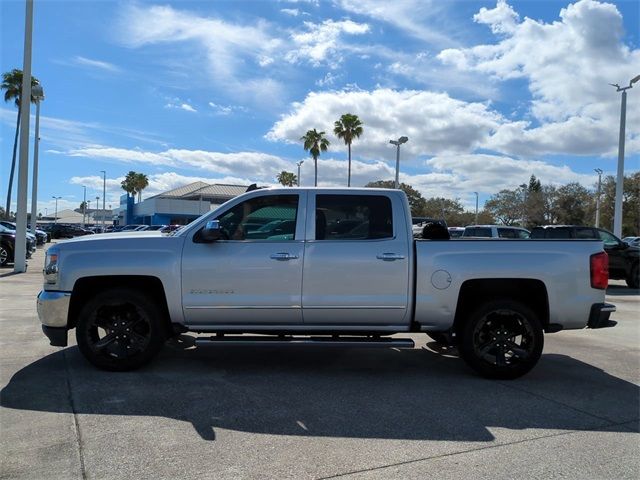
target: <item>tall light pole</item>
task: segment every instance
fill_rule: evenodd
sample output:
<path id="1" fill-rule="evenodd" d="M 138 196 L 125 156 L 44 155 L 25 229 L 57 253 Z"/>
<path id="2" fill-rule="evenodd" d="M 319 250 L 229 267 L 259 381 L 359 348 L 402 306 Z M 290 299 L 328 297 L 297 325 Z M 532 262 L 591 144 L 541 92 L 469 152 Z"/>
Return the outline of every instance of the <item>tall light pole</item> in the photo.
<path id="1" fill-rule="evenodd" d="M 98 212 L 100 208 L 100 204 L 99 203 L 100 197 L 98 196 L 96 196 L 96 212 Z M 95 212 L 94 214 L 94 223 L 97 227 L 96 217 L 95 219 Z"/>
<path id="2" fill-rule="evenodd" d="M 522 227 L 526 228 L 527 205 L 527 188 L 528 188 L 527 184 L 522 184 L 518 185 L 522 188 L 523 192 L 523 210 Z"/>
<path id="3" fill-rule="evenodd" d="M 103 174 L 103 192 L 102 213 L 102 223 L 101 221 L 102 226 L 102 230 L 104 230 L 104 216 L 105 206 L 106 186 L 106 170 L 105 172 L 104 170 L 100 172 Z"/>
<path id="4" fill-rule="evenodd" d="M 86 191 L 86 186 L 83 186 L 83 217 L 82 228 L 85 228 L 86 224 L 86 212 L 87 208 Z"/>
<path id="5" fill-rule="evenodd" d="M 304 162 L 304 160 L 302 160 L 296 163 L 297 167 L 297 174 L 298 172 L 297 179 L 297 185 L 299 188 L 300 184 L 300 176 L 301 166 Z"/>
<path id="6" fill-rule="evenodd" d="M 399 172 L 400 150 L 400 145 L 406 143 L 409 137 L 403 136 L 396 140 L 390 140 L 389 143 L 394 145 L 397 147 L 396 158 L 396 164 L 395 183 L 395 187 L 393 188 L 399 189 Z"/>
<path id="7" fill-rule="evenodd" d="M 472 192 L 474 193 L 476 197 L 475 212 L 475 225 L 478 225 L 478 203 L 479 197 L 478 192 Z"/>
<path id="8" fill-rule="evenodd" d="M 622 235 L 622 204 L 624 173 L 624 160 L 625 138 L 626 116 L 626 102 L 627 94 L 626 90 L 631 89 L 633 84 L 640 80 L 640 74 L 632 79 L 627 87 L 621 87 L 617 84 L 609 84 L 615 87 L 617 92 L 622 92 L 620 121 L 619 142 L 618 159 L 616 185 L 614 216 L 614 234 L 620 238 Z"/>
<path id="9" fill-rule="evenodd" d="M 52 196 L 53 199 L 55 199 L 55 209 L 54 220 L 54 224 L 57 224 L 57 218 L 58 204 L 58 200 L 62 198 L 61 196 Z"/>
<path id="10" fill-rule="evenodd" d="M 31 221 L 31 233 L 35 234 L 36 227 L 37 203 L 38 168 L 39 139 L 39 128 L 40 106 L 40 102 L 45 99 L 43 89 L 41 85 L 33 86 L 31 95 L 35 99 L 36 105 L 35 132 L 34 145 L 34 153 L 32 181 Z"/>
<path id="11" fill-rule="evenodd" d="M 601 169 L 597 168 L 593 170 L 598 174 L 598 179 L 596 199 L 596 206 L 595 227 L 597 228 L 599 227 L 600 215 L 600 207 L 601 185 L 601 177 L 603 172 Z"/>
<path id="12" fill-rule="evenodd" d="M 31 85 L 32 77 L 31 73 L 32 53 L 33 5 L 33 0 L 26 0 L 24 48 L 23 61 L 23 74 L 20 101 L 21 99 L 20 110 L 21 115 L 20 122 L 20 149 L 18 175 L 15 246 L 14 255 L 14 273 L 26 272 L 26 230 L 29 151 L 30 104 L 31 96 Z"/>

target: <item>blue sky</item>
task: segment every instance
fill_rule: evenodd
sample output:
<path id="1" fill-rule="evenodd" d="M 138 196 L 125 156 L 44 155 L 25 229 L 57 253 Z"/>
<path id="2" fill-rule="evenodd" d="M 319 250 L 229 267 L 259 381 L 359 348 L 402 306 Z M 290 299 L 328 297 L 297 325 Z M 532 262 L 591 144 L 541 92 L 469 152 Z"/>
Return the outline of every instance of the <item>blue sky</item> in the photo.
<path id="1" fill-rule="evenodd" d="M 332 135 L 333 123 L 343 113 L 356 113 L 364 123 L 364 135 L 353 143 L 352 184 L 394 177 L 395 150 L 387 141 L 406 134 L 410 141 L 401 148 L 401 180 L 417 187 L 424 195 L 457 198 L 471 208 L 478 190 L 482 202 L 502 188 L 514 188 L 534 174 L 545 183 L 563 184 L 575 180 L 591 188 L 596 179 L 593 169 L 597 167 L 612 175 L 616 168 L 620 95 L 608 83 L 625 84 L 640 72 L 639 14 L 638 2 L 484 1 L 372 0 L 294 1 L 64 2 L 35 0 L 33 71 L 44 86 L 46 97 L 41 109 L 41 137 L 39 211 L 52 210 L 52 195 L 62 196 L 58 208 L 78 207 L 85 184 L 90 199 L 102 194 L 101 170 L 107 171 L 107 203 L 115 205 L 121 193 L 120 181 L 129 170 L 145 172 L 151 180 L 144 197 L 194 181 L 271 184 L 280 170 L 296 171 L 295 163 L 303 159 L 302 185 L 312 184 L 313 162 L 297 140 L 309 127 L 327 131 L 332 146 L 319 160 L 320 185 L 346 185 L 346 146 Z M 1 71 L 22 67 L 24 1 L 1 2 Z M 640 86 L 629 91 L 626 172 L 640 169 Z M 16 112 L 12 103 L 0 106 L 1 199 L 6 197 Z"/>

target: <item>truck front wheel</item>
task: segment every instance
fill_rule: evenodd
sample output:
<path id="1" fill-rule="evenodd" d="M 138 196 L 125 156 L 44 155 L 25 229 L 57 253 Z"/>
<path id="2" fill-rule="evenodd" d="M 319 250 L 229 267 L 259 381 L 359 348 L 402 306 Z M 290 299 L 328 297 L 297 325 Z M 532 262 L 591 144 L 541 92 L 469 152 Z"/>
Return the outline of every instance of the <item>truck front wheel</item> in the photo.
<path id="1" fill-rule="evenodd" d="M 134 291 L 122 289 L 110 289 L 97 294 L 89 299 L 80 310 L 76 328 L 76 336 L 78 347 L 87 360 L 98 368 L 114 371 L 124 371 L 136 369 L 147 363 L 157 354 L 164 344 L 165 338 L 162 322 L 162 313 L 146 295 Z"/>
<path id="2" fill-rule="evenodd" d="M 543 329 L 537 315 L 527 306 L 519 302 L 504 299 L 492 301 L 483 304 L 474 311 L 461 329 L 460 355 L 469 366 L 485 377 L 497 379 L 513 379 L 524 375 L 534 367 L 542 354 L 544 339 Z"/>

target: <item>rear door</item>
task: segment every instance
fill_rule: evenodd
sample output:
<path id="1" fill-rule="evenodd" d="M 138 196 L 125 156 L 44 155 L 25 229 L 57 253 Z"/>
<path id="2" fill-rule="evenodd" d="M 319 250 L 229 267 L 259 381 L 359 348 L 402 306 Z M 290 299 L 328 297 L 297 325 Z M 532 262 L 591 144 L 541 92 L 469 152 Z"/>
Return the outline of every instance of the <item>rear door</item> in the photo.
<path id="1" fill-rule="evenodd" d="M 304 323 L 310 325 L 363 325 L 378 326 L 403 324 L 408 313 L 410 244 L 407 237 L 403 210 L 398 201 L 395 205 L 389 197 L 378 193 L 326 194 L 310 192 L 309 196 L 307 240 L 305 247 L 302 299 Z"/>
<path id="2" fill-rule="evenodd" d="M 597 237 L 603 241 L 605 250 L 609 256 L 609 266 L 611 273 L 617 277 L 622 277 L 626 276 L 627 266 L 627 261 L 625 257 L 625 246 L 612 234 L 604 230 L 599 229 L 595 229 Z"/>

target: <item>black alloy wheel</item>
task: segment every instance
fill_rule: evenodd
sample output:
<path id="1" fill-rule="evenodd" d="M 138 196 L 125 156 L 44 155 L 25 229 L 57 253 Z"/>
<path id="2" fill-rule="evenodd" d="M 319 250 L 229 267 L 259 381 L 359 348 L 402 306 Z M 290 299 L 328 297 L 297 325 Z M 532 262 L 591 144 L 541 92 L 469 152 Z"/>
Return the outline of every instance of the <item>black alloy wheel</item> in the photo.
<path id="1" fill-rule="evenodd" d="M 499 300 L 486 303 L 478 308 L 472 315 L 462 329 L 462 339 L 459 352 L 469 366 L 485 377 L 500 379 L 512 379 L 522 376 L 533 368 L 541 356 L 544 340 L 543 329 L 535 313 L 527 306 L 519 302 L 508 300 Z"/>
<path id="2" fill-rule="evenodd" d="M 11 254 L 9 249 L 10 248 L 3 244 L 1 245 L 0 246 L 0 266 L 4 266 L 11 262 Z"/>
<path id="3" fill-rule="evenodd" d="M 150 361 L 161 348 L 165 339 L 161 321 L 162 317 L 160 312 L 153 302 L 145 295 L 127 290 L 113 289 L 96 295 L 85 304 L 80 312 L 76 328 L 76 336 L 79 349 L 90 362 L 99 368 L 107 370 L 120 371 L 132 370 L 140 367 Z"/>

